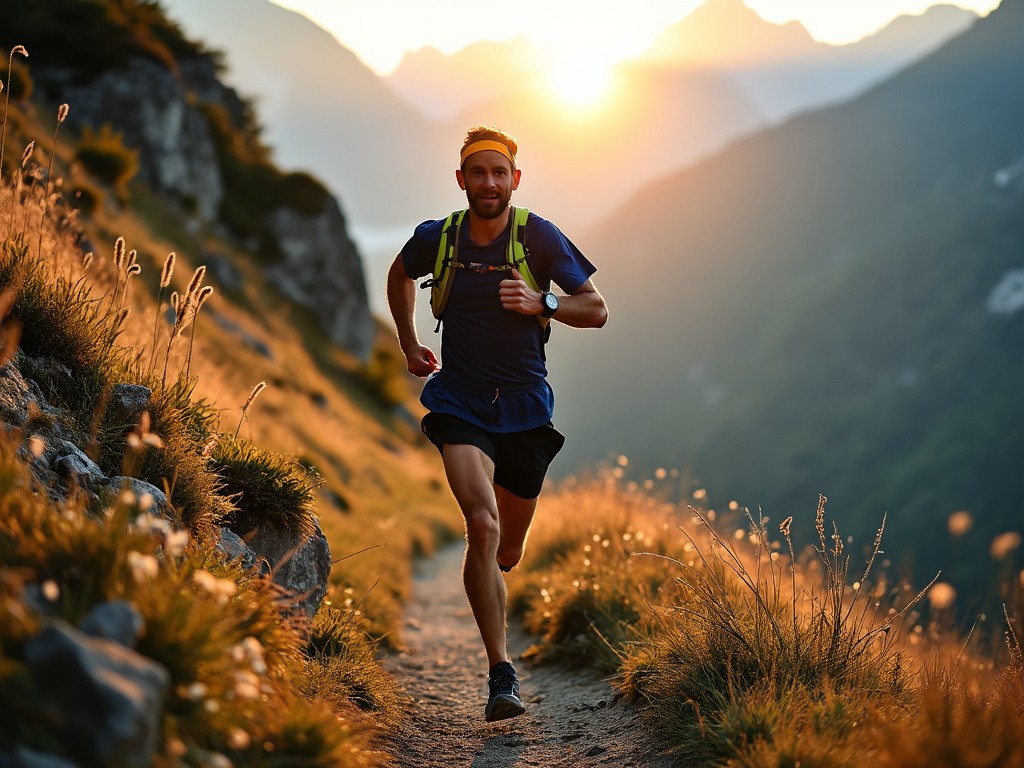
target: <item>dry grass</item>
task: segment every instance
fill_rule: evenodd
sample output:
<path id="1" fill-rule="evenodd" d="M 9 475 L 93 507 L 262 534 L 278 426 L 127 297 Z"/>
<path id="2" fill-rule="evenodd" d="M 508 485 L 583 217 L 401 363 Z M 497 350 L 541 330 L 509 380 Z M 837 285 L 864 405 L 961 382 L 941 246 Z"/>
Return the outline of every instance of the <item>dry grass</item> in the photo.
<path id="1" fill-rule="evenodd" d="M 64 509 L 39 501 L 13 453 L 21 437 L 0 440 L 0 496 L 5 508 L 0 540 L 0 706 L 5 712 L 0 745 L 30 744 L 60 752 L 43 728 L 34 730 L 37 699 L 19 656 L 21 641 L 39 629 L 40 615 L 24 598 L 25 585 L 54 584 L 60 595 L 59 614 L 74 622 L 99 601 L 119 596 L 140 608 L 148 628 L 139 650 L 169 667 L 174 683 L 167 702 L 158 765 L 205 765 L 219 753 L 240 765 L 375 765 L 381 759 L 371 748 L 374 730 L 394 716 L 397 694 L 377 659 L 381 641 L 397 644 L 401 601 L 409 590 L 411 559 L 456 534 L 459 522 L 432 449 L 408 441 L 415 432 L 387 413 L 366 408 L 362 366 L 308 327 L 295 328 L 287 312 L 264 312 L 269 287 L 244 253 L 201 232 L 188 234 L 142 190 L 132 190 L 131 199 L 151 206 L 144 214 L 104 203 L 84 222 L 62 199 L 59 174 L 70 174 L 74 138 L 42 158 L 26 151 L 24 173 L 0 182 L 0 228 L 6 254 L 2 285 L 13 298 L 0 318 L 4 342 L 32 344 L 31 355 L 58 359 L 74 371 L 70 381 L 41 381 L 47 397 L 75 413 L 79 438 L 107 471 L 123 471 L 169 489 L 177 515 L 194 535 L 180 555 L 160 556 L 160 538 L 126 524 L 138 511 L 124 507 L 108 518 L 101 508 L 74 500 Z M 270 583 L 217 560 L 210 535 L 242 497 L 274 501 L 283 518 L 304 529 L 318 519 L 336 557 L 327 600 L 314 626 L 312 647 L 282 619 Z M 146 384 L 155 392 L 146 424 L 116 425 L 105 415 L 106 392 L 115 381 Z M 212 248 L 226 255 L 247 277 L 231 302 L 203 284 L 205 266 L 189 256 Z M 18 130 L 4 133 L 7 149 L 47 130 L 19 113 Z M 222 464 L 233 467 L 231 489 L 207 450 L 217 444 L 241 449 L 221 453 Z M 72 240 L 82 228 L 93 242 L 106 244 L 85 256 Z M 265 343 L 268 355 L 239 341 L 239 330 Z M 177 321 L 165 320 L 174 290 L 178 294 Z M 269 384 L 257 401 L 253 396 L 257 381 Z"/>
<path id="2" fill-rule="evenodd" d="M 994 652 L 962 640 L 941 610 L 922 628 L 917 608 L 924 592 L 891 581 L 879 564 L 882 530 L 856 568 L 837 526 L 827 521 L 823 498 L 813 521 L 818 545 L 800 555 L 792 550 L 789 518 L 770 536 L 767 521 L 749 516 L 727 520 L 709 510 L 672 507 L 618 486 L 610 472 L 602 479 L 546 495 L 524 564 L 525 573 L 509 582 L 514 607 L 543 639 L 534 654 L 553 661 L 576 663 L 583 660 L 609 672 L 618 687 L 640 705 L 655 743 L 681 765 L 778 766 L 958 766 L 1021 765 L 1024 734 L 1019 607 L 1007 611 L 1007 642 Z"/>

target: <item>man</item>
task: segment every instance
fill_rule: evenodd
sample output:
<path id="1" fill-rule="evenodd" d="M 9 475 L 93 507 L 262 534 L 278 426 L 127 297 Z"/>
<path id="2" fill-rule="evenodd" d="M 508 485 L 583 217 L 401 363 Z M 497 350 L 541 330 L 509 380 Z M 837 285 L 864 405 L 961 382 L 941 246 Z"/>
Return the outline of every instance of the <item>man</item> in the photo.
<path id="1" fill-rule="evenodd" d="M 463 570 L 465 589 L 489 659 L 489 695 L 484 717 L 490 722 L 524 714 L 518 678 L 507 651 L 506 592 L 503 575 L 520 561 L 548 466 L 565 440 L 552 424 L 553 392 L 547 383 L 544 348 L 547 327 L 537 319 L 547 317 L 578 328 L 601 327 L 608 317 L 605 302 L 590 279 L 596 269 L 554 224 L 530 213 L 525 226 L 526 266 L 541 290 L 531 288 L 518 269 L 507 265 L 512 223 L 511 194 L 520 184 L 521 172 L 516 166 L 517 141 L 499 130 L 479 126 L 468 131 L 455 175 L 468 200 L 469 210 L 456 232 L 441 220 L 422 222 L 391 266 L 387 280 L 387 297 L 410 373 L 428 377 L 420 399 L 429 411 L 422 421 L 423 432 L 439 449 L 450 488 L 465 518 L 467 546 Z M 443 231 L 457 243 L 458 269 L 452 269 L 450 293 L 443 309 L 442 367 L 431 350 L 419 342 L 414 321 L 416 279 L 434 272 Z M 553 281 L 566 294 L 558 297 L 548 289 Z"/>

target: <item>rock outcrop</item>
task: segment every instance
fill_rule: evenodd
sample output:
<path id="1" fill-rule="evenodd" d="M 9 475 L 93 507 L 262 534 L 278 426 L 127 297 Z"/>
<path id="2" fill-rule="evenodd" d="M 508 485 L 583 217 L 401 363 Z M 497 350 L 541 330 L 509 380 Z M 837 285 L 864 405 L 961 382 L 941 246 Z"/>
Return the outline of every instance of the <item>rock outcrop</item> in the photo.
<path id="1" fill-rule="evenodd" d="M 138 178 L 158 194 L 192 212 L 202 221 L 228 236 L 222 216 L 229 187 L 206 107 L 220 109 L 237 129 L 244 130 L 248 107 L 235 91 L 219 81 L 213 59 L 200 57 L 180 62 L 175 72 L 151 59 L 134 58 L 126 68 L 109 70 L 87 83 L 76 83 L 61 71 L 42 69 L 40 78 L 59 99 L 72 105 L 69 122 L 79 129 L 86 126 L 96 130 L 107 124 L 123 136 L 124 145 L 138 152 L 139 166 Z M 270 282 L 291 300 L 311 310 L 330 340 L 365 362 L 369 357 L 375 335 L 360 255 L 347 230 L 346 222 L 336 199 L 328 196 L 324 211 L 316 216 L 305 215 L 292 208 L 286 199 L 266 216 L 267 229 L 284 261 L 268 266 Z"/>
<path id="2" fill-rule="evenodd" d="M 285 260 L 269 269 L 270 276 L 280 291 L 297 303 L 311 308 L 321 327 L 335 344 L 352 352 L 363 360 L 368 358 L 372 347 L 374 332 L 366 296 L 363 269 L 354 245 L 347 235 L 344 217 L 334 198 L 328 200 L 325 211 L 316 217 L 308 217 L 288 208 L 281 208 L 273 214 L 270 224 Z"/>

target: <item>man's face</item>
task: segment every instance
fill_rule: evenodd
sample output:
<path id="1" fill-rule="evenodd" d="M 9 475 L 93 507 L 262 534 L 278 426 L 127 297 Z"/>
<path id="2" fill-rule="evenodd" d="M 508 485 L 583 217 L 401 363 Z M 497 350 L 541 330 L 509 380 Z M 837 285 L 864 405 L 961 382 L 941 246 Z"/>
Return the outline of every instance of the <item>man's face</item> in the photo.
<path id="1" fill-rule="evenodd" d="M 499 152 L 492 150 L 485 150 L 468 156 L 462 169 L 455 171 L 460 186 L 466 193 L 468 204 L 473 213 L 484 219 L 495 219 L 506 211 L 510 203 L 512 191 L 518 187 L 520 176 L 520 170 L 513 170 L 509 159 Z"/>

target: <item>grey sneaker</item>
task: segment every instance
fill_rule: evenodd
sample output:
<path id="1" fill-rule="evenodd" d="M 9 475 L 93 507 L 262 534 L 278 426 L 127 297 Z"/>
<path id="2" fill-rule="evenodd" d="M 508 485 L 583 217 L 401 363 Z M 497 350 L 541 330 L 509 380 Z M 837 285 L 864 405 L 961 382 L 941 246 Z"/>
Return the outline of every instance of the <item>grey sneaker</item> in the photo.
<path id="1" fill-rule="evenodd" d="M 488 683 L 489 691 L 489 697 L 485 710 L 485 721 L 493 722 L 518 716 L 525 713 L 525 708 L 521 700 L 519 692 L 519 680 L 513 666 L 507 662 L 501 662 L 493 667 L 490 671 Z"/>

